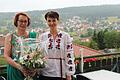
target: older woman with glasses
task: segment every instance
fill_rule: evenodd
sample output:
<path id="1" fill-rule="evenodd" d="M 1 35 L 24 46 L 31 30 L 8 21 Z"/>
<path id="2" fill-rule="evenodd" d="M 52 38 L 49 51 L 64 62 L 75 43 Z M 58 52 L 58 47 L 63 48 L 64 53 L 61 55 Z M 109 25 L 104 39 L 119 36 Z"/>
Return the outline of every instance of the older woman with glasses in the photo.
<path id="1" fill-rule="evenodd" d="M 20 50 L 19 45 L 18 47 L 19 43 L 16 38 L 16 36 L 22 38 L 29 38 L 31 35 L 31 33 L 26 30 L 27 28 L 30 24 L 30 20 L 29 16 L 25 13 L 17 13 L 15 16 L 14 20 L 14 24 L 16 28 L 16 31 L 12 33 L 8 33 L 6 36 L 5 40 L 4 55 L 5 59 L 8 63 L 7 72 L 7 80 L 24 80 L 25 76 L 30 74 L 31 72 L 23 67 L 18 63 L 18 61 L 20 57 L 20 53 L 16 52 Z"/>

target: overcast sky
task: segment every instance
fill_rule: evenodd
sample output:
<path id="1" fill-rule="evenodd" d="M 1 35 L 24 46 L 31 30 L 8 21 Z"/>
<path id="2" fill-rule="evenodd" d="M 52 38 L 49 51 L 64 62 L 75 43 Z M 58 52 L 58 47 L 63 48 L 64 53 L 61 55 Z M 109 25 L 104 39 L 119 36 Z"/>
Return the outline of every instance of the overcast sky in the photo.
<path id="1" fill-rule="evenodd" d="M 39 10 L 54 9 L 59 8 L 70 7 L 83 6 L 98 5 L 113 4 L 120 4 L 120 0 L 0 0 L 0 12 L 13 12 L 26 11 Z"/>

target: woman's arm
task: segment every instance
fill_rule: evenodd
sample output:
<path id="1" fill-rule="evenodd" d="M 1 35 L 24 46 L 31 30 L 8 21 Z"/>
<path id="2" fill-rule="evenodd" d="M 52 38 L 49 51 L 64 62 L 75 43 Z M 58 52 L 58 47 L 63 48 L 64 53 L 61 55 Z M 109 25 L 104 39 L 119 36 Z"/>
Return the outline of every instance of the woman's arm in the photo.
<path id="1" fill-rule="evenodd" d="M 67 34 L 66 37 L 66 42 L 65 46 L 66 50 L 65 49 L 66 53 L 66 58 L 67 70 L 66 74 L 67 78 L 66 76 L 67 80 L 71 80 L 71 74 L 72 76 L 75 72 L 75 68 L 74 59 L 74 53 L 72 44 L 72 40 L 69 34 Z"/>
<path id="2" fill-rule="evenodd" d="M 8 63 L 9 64 L 18 69 L 19 69 L 20 65 L 14 61 L 13 61 L 11 57 L 12 56 L 12 52 L 11 49 L 12 51 L 11 44 L 11 35 L 9 33 L 5 38 L 4 51 L 4 57 L 5 59 Z"/>
<path id="3" fill-rule="evenodd" d="M 21 71 L 24 75 L 27 75 L 27 70 L 24 69 L 20 64 L 16 62 L 11 58 L 12 54 L 11 41 L 11 34 L 7 34 L 7 36 L 5 38 L 4 51 L 4 57 L 5 59 L 8 63 L 9 64 L 14 67 Z"/>

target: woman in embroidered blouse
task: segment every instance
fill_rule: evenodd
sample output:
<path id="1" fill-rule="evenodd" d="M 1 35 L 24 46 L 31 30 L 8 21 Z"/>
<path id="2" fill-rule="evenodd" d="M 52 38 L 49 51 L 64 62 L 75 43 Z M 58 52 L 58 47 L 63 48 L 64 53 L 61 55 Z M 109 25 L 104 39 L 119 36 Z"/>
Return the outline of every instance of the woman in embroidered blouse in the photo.
<path id="1" fill-rule="evenodd" d="M 7 35 L 5 39 L 5 45 L 4 52 L 4 56 L 9 65 L 8 64 L 7 71 L 7 80 L 24 80 L 25 76 L 30 74 L 32 71 L 30 71 L 24 68 L 18 63 L 17 63 L 19 59 L 20 55 L 20 53 L 16 51 L 18 50 L 19 52 L 19 48 L 20 49 L 18 45 L 20 43 L 18 42 L 17 41 L 17 40 L 15 36 L 25 38 L 27 38 L 31 36 L 30 34 L 31 34 L 30 32 L 26 31 L 27 28 L 30 24 L 30 19 L 28 15 L 24 13 L 17 13 L 15 16 L 14 20 L 14 24 L 17 30 L 15 30 L 17 31 L 11 34 L 10 33 L 8 34 Z"/>
<path id="2" fill-rule="evenodd" d="M 62 77 L 62 80 L 71 80 L 71 75 L 73 75 L 75 71 L 74 58 L 73 50 L 72 45 L 72 39 L 71 39 L 69 34 L 65 32 L 61 31 L 58 30 L 59 18 L 59 14 L 56 12 L 52 11 L 45 13 L 45 18 L 48 25 L 50 29 L 50 31 L 46 32 L 42 34 L 41 33 L 40 39 L 42 43 L 43 41 L 45 49 L 47 54 L 46 55 L 48 59 L 47 60 L 47 64 L 45 68 L 41 71 L 42 76 L 40 76 L 40 79 L 43 80 L 61 80 Z"/>

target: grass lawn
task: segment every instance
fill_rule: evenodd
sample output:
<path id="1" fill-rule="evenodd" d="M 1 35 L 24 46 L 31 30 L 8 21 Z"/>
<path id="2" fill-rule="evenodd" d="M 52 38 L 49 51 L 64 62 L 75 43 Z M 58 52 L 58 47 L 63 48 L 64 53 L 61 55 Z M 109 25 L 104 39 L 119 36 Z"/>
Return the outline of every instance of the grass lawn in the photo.
<path id="1" fill-rule="evenodd" d="M 2 65 L 6 65 L 7 63 L 5 60 L 3 55 L 0 55 L 0 67 Z"/>

